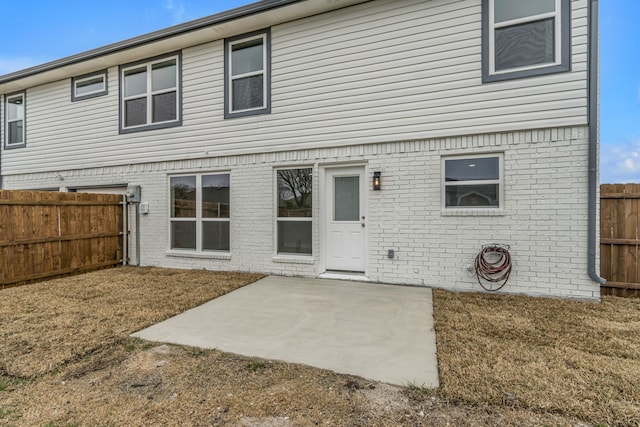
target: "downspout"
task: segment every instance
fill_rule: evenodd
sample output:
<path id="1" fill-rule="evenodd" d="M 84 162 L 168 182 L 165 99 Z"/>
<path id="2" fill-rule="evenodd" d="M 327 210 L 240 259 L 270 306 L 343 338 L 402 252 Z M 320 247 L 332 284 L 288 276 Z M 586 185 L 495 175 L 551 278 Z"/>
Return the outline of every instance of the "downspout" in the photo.
<path id="1" fill-rule="evenodd" d="M 2 157 L 4 148 L 2 145 L 0 148 L 0 190 L 4 189 L 3 188 L 2 166 Z M 4 118 L 1 113 L 0 115 L 0 119 L 4 120 Z M 3 96 L 0 96 L 0 101 L 3 101 Z M 3 140 L 3 139 L 0 135 L 0 144 Z M 2 128 L 2 126 L 0 126 L 0 131 Z M 1 106 L 4 103 L 0 103 Z"/>
<path id="2" fill-rule="evenodd" d="M 128 238 L 128 208 L 127 199 L 126 195 L 122 195 L 123 217 L 123 231 L 122 229 L 123 237 L 123 243 L 122 266 L 126 266 L 128 261 L 128 243 L 129 245 Z"/>
<path id="3" fill-rule="evenodd" d="M 596 265 L 597 237 L 596 231 L 598 226 L 597 218 L 598 194 L 598 169 L 599 111 L 599 49 L 598 0 L 590 0 L 588 12 L 589 20 L 589 60 L 588 83 L 588 109 L 589 131 L 588 162 L 588 273 L 590 278 L 601 285 L 606 283 L 606 279 L 599 276 Z"/>
<path id="4" fill-rule="evenodd" d="M 135 221 L 136 237 L 135 235 L 136 241 L 136 265 L 138 268 L 141 264 L 140 259 L 140 252 L 141 254 L 140 245 L 140 202 L 136 200 L 135 205 Z"/>

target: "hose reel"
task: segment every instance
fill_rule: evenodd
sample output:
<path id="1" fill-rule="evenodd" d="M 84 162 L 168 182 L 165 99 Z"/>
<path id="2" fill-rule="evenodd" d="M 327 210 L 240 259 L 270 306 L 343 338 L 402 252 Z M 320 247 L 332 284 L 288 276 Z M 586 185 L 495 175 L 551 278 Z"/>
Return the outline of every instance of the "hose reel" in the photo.
<path id="1" fill-rule="evenodd" d="M 511 256 L 509 252 L 510 246 L 496 243 L 484 245 L 475 260 L 475 269 L 477 280 L 481 287 L 487 291 L 493 292 L 502 289 L 506 284 L 512 270 Z"/>

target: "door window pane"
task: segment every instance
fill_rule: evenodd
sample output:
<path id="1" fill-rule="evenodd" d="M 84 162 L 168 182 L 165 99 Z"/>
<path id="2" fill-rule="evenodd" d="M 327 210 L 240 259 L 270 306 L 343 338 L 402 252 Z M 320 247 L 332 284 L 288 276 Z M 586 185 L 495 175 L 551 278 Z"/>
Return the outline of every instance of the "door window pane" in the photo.
<path id="1" fill-rule="evenodd" d="M 183 177 L 173 177 L 170 179 L 171 193 L 171 217 L 176 218 L 196 218 L 196 176 L 185 176 Z"/>
<path id="2" fill-rule="evenodd" d="M 445 160 L 445 181 L 469 181 L 493 179 L 499 179 L 499 157 L 488 157 L 486 158 L 476 158 L 449 160 Z"/>
<path id="3" fill-rule="evenodd" d="M 277 239 L 278 243 L 277 248 L 278 253 L 299 254 L 304 254 L 308 255 L 312 254 L 312 221 L 278 221 Z"/>
<path id="4" fill-rule="evenodd" d="M 180 249 L 196 249 L 196 221 L 171 221 L 171 248 Z"/>
<path id="5" fill-rule="evenodd" d="M 229 236 L 230 224 L 228 221 L 203 221 L 202 225 L 203 229 L 202 246 L 204 250 L 229 251 L 230 247 L 230 240 Z"/>
<path id="6" fill-rule="evenodd" d="M 555 0 L 494 0 L 495 20 L 496 23 L 505 22 L 505 21 L 527 17 L 555 11 Z"/>
<path id="7" fill-rule="evenodd" d="M 360 216 L 359 207 L 360 209 L 359 176 L 352 176 L 348 177 L 335 177 L 334 182 L 334 221 L 358 221 Z"/>
<path id="8" fill-rule="evenodd" d="M 549 63 L 553 63 L 555 59 L 554 26 L 554 18 L 501 28 L 495 30 L 495 68 L 497 71 L 526 66 Z"/>
<path id="9" fill-rule="evenodd" d="M 252 40 L 247 42 L 236 44 L 232 47 L 232 75 L 234 76 L 257 71 L 261 71 L 263 68 L 263 42 L 261 37 L 260 39 Z"/>
<path id="10" fill-rule="evenodd" d="M 152 90 L 156 91 L 175 88 L 177 80 L 176 73 L 176 60 L 172 60 L 152 65 Z"/>
<path id="11" fill-rule="evenodd" d="M 146 67 L 145 67 L 125 72 L 125 97 L 133 96 L 137 95 L 146 94 L 147 90 L 147 76 Z"/>
<path id="12" fill-rule="evenodd" d="M 230 175 L 226 174 L 219 175 L 206 175 L 202 177 L 202 214 L 203 218 L 229 218 Z"/>

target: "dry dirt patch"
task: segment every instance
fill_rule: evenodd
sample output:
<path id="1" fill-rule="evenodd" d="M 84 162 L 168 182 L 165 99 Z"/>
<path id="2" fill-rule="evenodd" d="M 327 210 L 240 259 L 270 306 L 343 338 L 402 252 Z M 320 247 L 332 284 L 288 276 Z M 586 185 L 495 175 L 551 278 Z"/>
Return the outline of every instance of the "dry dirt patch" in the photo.
<path id="1" fill-rule="evenodd" d="M 531 426 L 638 425 L 640 410 L 640 301 L 606 297 L 602 304 L 480 294 L 434 293 L 436 327 L 442 388 L 430 391 L 419 386 L 397 387 L 300 365 L 243 357 L 218 351 L 146 342 L 128 334 L 260 278 L 256 275 L 147 268 L 118 268 L 0 291 L 0 426 L 191 426 L 210 425 L 287 427 L 324 425 L 339 426 Z"/>
<path id="2" fill-rule="evenodd" d="M 299 365 L 236 356 L 215 351 L 148 343 L 130 338 L 126 344 L 112 350 L 122 356 L 106 366 L 99 361 L 99 356 L 90 356 L 84 363 L 89 366 L 95 361 L 96 370 L 84 369 L 81 376 L 69 375 L 65 372 L 47 375 L 29 386 L 17 387 L 7 395 L 2 407 L 16 411 L 0 419 L 0 425 L 33 426 L 235 426 L 278 427 L 301 426 L 434 426 L 469 425 L 489 426 L 494 425 L 540 425 L 559 426 L 577 423 L 564 417 L 547 414 L 532 414 L 524 410 L 506 408 L 448 404 L 434 393 L 418 387 L 406 389 Z"/>
<path id="3" fill-rule="evenodd" d="M 605 297 L 601 304 L 517 296 L 504 296 L 480 294 L 459 294 L 435 290 L 434 318 L 437 332 L 439 365 L 441 378 L 441 393 L 454 402 L 528 409 L 538 413 L 552 413 L 582 418 L 586 421 L 608 425 L 640 426 L 640 300 Z"/>
<path id="4" fill-rule="evenodd" d="M 259 279 L 263 275 L 204 271 L 129 267 L 105 270 L 7 289 L 0 291 L 0 371 L 12 377 L 29 378 L 57 369 L 63 364 L 95 352 L 101 352 L 118 342 L 129 334 Z"/>

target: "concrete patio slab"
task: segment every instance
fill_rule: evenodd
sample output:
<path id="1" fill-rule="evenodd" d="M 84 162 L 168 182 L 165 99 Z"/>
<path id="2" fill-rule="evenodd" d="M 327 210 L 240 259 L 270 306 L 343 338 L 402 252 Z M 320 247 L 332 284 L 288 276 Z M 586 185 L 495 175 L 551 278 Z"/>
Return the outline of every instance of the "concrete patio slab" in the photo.
<path id="1" fill-rule="evenodd" d="M 397 385 L 412 384 L 431 388 L 439 385 L 431 288 L 396 286 L 334 280 L 293 278 L 271 276 L 244 287 L 132 335 L 150 341 L 174 343 L 224 351 L 248 356 L 299 363 Z"/>

